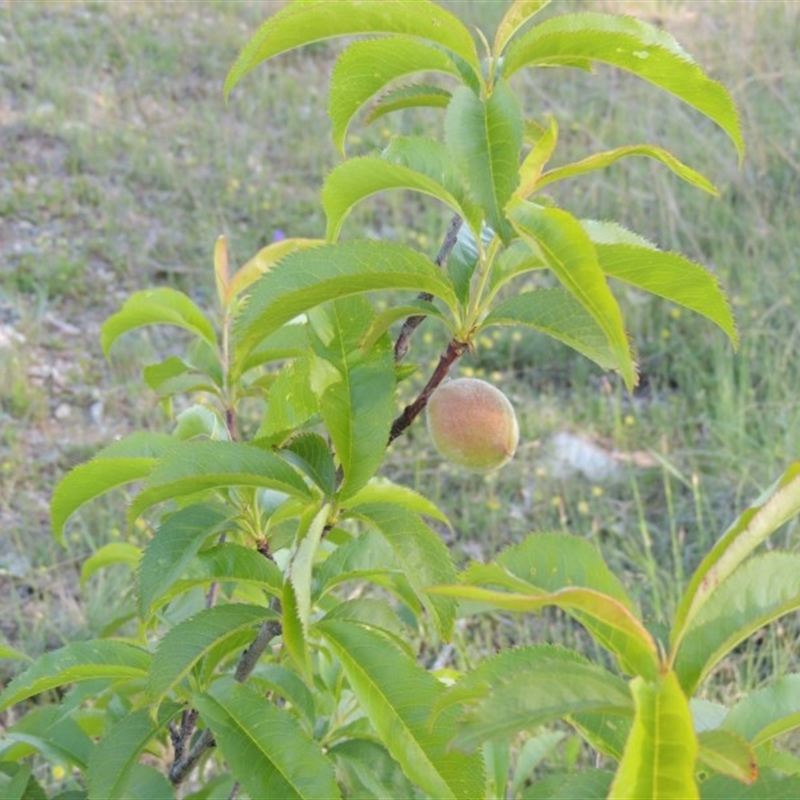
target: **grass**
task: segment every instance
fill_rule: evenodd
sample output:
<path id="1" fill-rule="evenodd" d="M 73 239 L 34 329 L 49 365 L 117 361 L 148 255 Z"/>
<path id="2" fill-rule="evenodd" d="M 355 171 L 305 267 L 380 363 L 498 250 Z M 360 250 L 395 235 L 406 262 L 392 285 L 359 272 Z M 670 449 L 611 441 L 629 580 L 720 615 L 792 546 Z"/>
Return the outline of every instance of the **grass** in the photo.
<path id="1" fill-rule="evenodd" d="M 102 630 L 115 581 L 99 574 L 82 596 L 76 589 L 79 564 L 88 553 L 119 535 L 120 502 L 97 503 L 75 523 L 66 555 L 51 542 L 47 514 L 48 496 L 58 476 L 115 436 L 143 425 L 159 427 L 166 420 L 140 382 L 138 366 L 172 346 L 168 333 L 123 340 L 110 366 L 99 350 L 99 326 L 131 290 L 157 284 L 178 285 L 206 307 L 212 299 L 211 250 L 217 235 L 226 233 L 237 264 L 279 234 L 319 236 L 325 228 L 318 195 L 323 176 L 336 162 L 325 113 L 325 80 L 335 60 L 336 48 L 322 43 L 251 74 L 226 106 L 220 90 L 228 66 L 264 14 L 263 3 L 113 2 L 6 3 L 0 10 L 0 214 L 0 323 L 22 336 L 0 351 L 0 546 L 19 567 L 0 562 L 0 587 L 8 621 L 1 629 L 14 645 L 31 653 Z M 601 7 L 638 14 L 671 30 L 709 71 L 731 88 L 741 110 L 749 153 L 741 171 L 723 134 L 640 82 L 602 68 L 596 76 L 558 70 L 519 80 L 528 113 L 559 117 L 564 162 L 606 147 L 643 141 L 661 144 L 718 181 L 719 200 L 682 185 L 662 168 L 646 161 L 617 165 L 601 176 L 566 182 L 554 195 L 578 215 L 617 219 L 648 238 L 712 266 L 733 299 L 742 339 L 738 353 L 707 323 L 657 301 L 621 295 L 642 368 L 642 386 L 630 397 L 615 381 L 548 340 L 508 335 L 486 341 L 460 372 L 491 376 L 513 399 L 521 417 L 523 444 L 515 461 L 497 476 L 472 478 L 440 464 L 419 424 L 392 451 L 385 470 L 398 480 L 423 486 L 455 521 L 454 550 L 459 558 L 488 555 L 532 530 L 568 530 L 595 540 L 656 623 L 667 620 L 682 583 L 718 534 L 800 451 L 797 289 L 793 273 L 800 237 L 792 203 L 800 188 L 800 82 L 795 55 L 800 47 L 800 5 L 788 3 L 606 1 Z M 447 217 L 433 205 L 391 194 L 364 205 L 347 224 L 345 236 L 370 235 L 407 240 L 434 254 Z M 555 433 L 576 433 L 651 466 L 630 467 L 612 482 L 555 472 L 550 449 Z M 732 693 L 757 683 L 767 661 L 782 669 L 796 668 L 796 632 L 787 623 L 719 675 L 715 691 Z M 348 146 L 364 153 L 382 144 L 390 131 L 380 121 L 373 129 L 354 125 Z M 463 0 L 448 4 L 471 23 L 496 19 L 499 4 Z M 471 642 L 481 651 L 523 634 L 505 629 L 472 631 Z M 415 341 L 422 365 L 436 358 L 438 335 L 431 329 Z M 398 123 L 404 131 L 423 131 L 430 118 L 408 113 Z M 547 635 L 576 636 L 555 616 L 540 623 Z M 796 544 L 797 525 L 788 525 L 783 540 Z"/>

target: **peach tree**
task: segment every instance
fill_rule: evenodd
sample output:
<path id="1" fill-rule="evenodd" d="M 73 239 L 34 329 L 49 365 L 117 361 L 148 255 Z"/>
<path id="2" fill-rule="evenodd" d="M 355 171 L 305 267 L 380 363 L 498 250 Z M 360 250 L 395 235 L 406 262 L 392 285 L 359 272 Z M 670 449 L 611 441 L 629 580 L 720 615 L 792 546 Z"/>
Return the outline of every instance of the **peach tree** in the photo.
<path id="1" fill-rule="evenodd" d="M 0 742 L 0 782 L 4 796 L 83 798 L 584 797 L 643 798 L 791 797 L 800 794 L 797 760 L 773 747 L 775 738 L 800 724 L 800 675 L 780 676 L 730 709 L 698 700 L 704 680 L 732 648 L 762 626 L 800 607 L 800 554 L 774 551 L 753 556 L 766 537 L 800 509 L 800 462 L 727 529 L 693 575 L 668 635 L 650 630 L 623 586 L 593 547 L 581 538 L 540 533 L 458 573 L 436 529 L 448 524 L 443 512 L 422 494 L 379 475 L 388 447 L 412 425 L 455 363 L 488 328 L 515 326 L 553 338 L 635 386 L 637 369 L 614 287 L 633 287 L 702 314 L 736 343 L 731 310 L 711 271 L 614 223 L 578 218 L 548 197 L 547 187 L 633 157 L 648 157 L 701 191 L 717 192 L 710 180 L 657 145 L 635 143 L 556 166 L 558 122 L 526 108 L 513 79 L 520 71 L 605 64 L 630 72 L 686 103 L 724 132 L 742 157 L 743 143 L 732 99 L 669 34 L 636 19 L 594 12 L 537 17 L 547 0 L 510 2 L 491 41 L 430 0 L 295 0 L 266 19 L 227 75 L 226 94 L 260 63 L 320 40 L 348 37 L 331 76 L 329 114 L 341 162 L 325 179 L 321 201 L 328 224 L 324 238 L 276 241 L 233 271 L 222 237 L 213 252 L 218 308 L 210 314 L 174 288 L 135 292 L 101 330 L 106 355 L 120 337 L 145 325 L 173 325 L 190 334 L 186 352 L 145 367 L 144 379 L 159 399 L 192 398 L 167 432 L 138 431 L 106 447 L 59 482 L 52 500 L 53 534 L 61 541 L 72 513 L 104 493 L 128 487 L 128 524 L 143 519 L 153 532 L 146 544 L 112 543 L 90 557 L 83 575 L 120 562 L 131 566 L 130 611 L 95 640 L 71 643 L 30 663 L 0 694 L 0 709 L 14 709 L 16 720 Z M 561 609 L 583 627 L 609 655 L 602 663 L 549 642 L 500 652 L 464 674 L 442 673 L 431 654 L 452 637 L 458 613 L 536 612 L 549 605 Z M 448 208 L 453 218 L 436 258 L 398 242 L 340 238 L 350 212 L 379 192 L 420 191 Z M 597 767 L 553 780 L 533 781 L 535 731 L 550 721 L 565 720 L 597 753 Z M 441 116 L 441 137 L 395 136 L 381 152 L 348 157 L 346 132 L 363 111 L 368 122 L 409 108 L 429 108 Z M 414 368 L 404 362 L 421 322 L 446 330 L 448 344 L 416 396 L 396 413 Z M 48 786 L 46 764 L 63 768 L 61 785 Z M 258 424 L 244 424 L 244 408 L 258 408 Z"/>

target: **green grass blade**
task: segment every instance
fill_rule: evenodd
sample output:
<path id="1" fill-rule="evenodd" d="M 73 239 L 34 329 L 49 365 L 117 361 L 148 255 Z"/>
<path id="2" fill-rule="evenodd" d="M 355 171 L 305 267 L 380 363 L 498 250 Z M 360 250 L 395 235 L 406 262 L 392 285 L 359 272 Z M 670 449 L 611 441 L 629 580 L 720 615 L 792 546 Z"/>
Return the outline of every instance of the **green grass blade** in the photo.
<path id="1" fill-rule="evenodd" d="M 257 632 L 257 625 L 269 619 L 277 619 L 277 613 L 265 607 L 233 603 L 207 608 L 171 628 L 161 640 L 153 657 L 148 689 L 152 698 L 159 701 L 178 683 L 185 678 L 197 662 L 227 639 L 233 639 L 235 648 L 241 645 L 240 632 L 252 631 L 253 639 Z"/>
<path id="2" fill-rule="evenodd" d="M 615 800 L 698 800 L 699 794 L 695 774 L 698 745 L 687 700 L 674 673 L 669 672 L 653 684 L 637 677 L 631 683 L 636 709 L 633 726 L 609 794 Z"/>
<path id="3" fill-rule="evenodd" d="M 494 88 L 491 94 L 485 101 L 465 86 L 459 87 L 453 94 L 445 119 L 445 142 L 473 198 L 482 208 L 491 227 L 506 238 L 510 232 L 504 213 L 504 207 L 519 183 L 519 159 L 523 136 L 523 121 L 517 97 L 502 80 Z"/>
<path id="4" fill-rule="evenodd" d="M 189 506 L 179 510 L 163 520 L 145 549 L 137 573 L 138 612 L 143 619 L 147 619 L 153 607 L 183 574 L 186 568 L 209 537 L 219 529 L 231 516 L 231 510 L 223 506 L 208 503 Z"/>
<path id="5" fill-rule="evenodd" d="M 317 742 L 306 735 L 289 712 L 277 708 L 251 686 L 238 683 L 227 677 L 219 680 L 204 694 L 196 697 L 194 701 L 202 716 L 213 732 L 216 743 L 236 778 L 250 797 L 316 800 L 334 800 L 340 796 L 332 765 Z"/>
<path id="6" fill-rule="evenodd" d="M 178 326 L 199 337 L 213 348 L 217 346 L 216 334 L 208 318 L 192 300 L 182 292 L 166 287 L 160 287 L 136 292 L 127 298 L 121 310 L 107 319 L 101 329 L 101 342 L 104 353 L 108 358 L 112 344 L 123 334 L 138 327 L 160 324 Z"/>
<path id="7" fill-rule="evenodd" d="M 456 729 L 454 715 L 442 714 L 433 726 L 429 725 L 429 713 L 445 688 L 439 681 L 416 664 L 412 658 L 395 647 L 389 639 L 357 624 L 341 621 L 322 621 L 317 626 L 341 662 L 348 682 L 382 741 L 410 779 L 432 797 L 471 800 L 483 796 L 484 780 L 479 756 L 463 754 L 447 747 Z"/>
<path id="8" fill-rule="evenodd" d="M 736 520 L 720 538 L 695 571 L 686 590 L 676 613 L 671 634 L 672 651 L 676 653 L 681 641 L 692 621 L 721 585 L 753 551 L 762 542 L 771 534 L 800 511 L 800 461 L 795 461 L 788 467 L 780 478 L 767 490 Z"/>
<path id="9" fill-rule="evenodd" d="M 236 347 L 240 357 L 245 355 L 261 340 L 300 314 L 335 298 L 355 295 L 377 290 L 406 290 L 416 292 L 425 291 L 443 300 L 453 313 L 457 313 L 458 304 L 452 285 L 444 274 L 427 257 L 412 249 L 388 242 L 353 241 L 332 244 L 289 255 L 258 281 L 235 326 Z"/>
<path id="10" fill-rule="evenodd" d="M 596 13 L 583 13 L 558 16 L 543 22 L 518 38 L 507 50 L 502 70 L 506 78 L 525 66 L 577 66 L 588 67 L 594 62 L 606 63 L 630 72 L 667 91 L 714 121 L 731 138 L 741 159 L 745 152 L 737 111 L 729 94 L 721 84 L 710 79 L 670 34 L 634 17 Z"/>
<path id="11" fill-rule="evenodd" d="M 125 680 L 145 677 L 150 668 L 151 656 L 145 650 L 125 642 L 109 640 L 92 640 L 94 641 L 72 643 L 44 655 L 11 681 L 0 696 L 0 711 L 37 694 L 75 682 L 98 679 Z"/>
<path id="12" fill-rule="evenodd" d="M 181 705 L 173 703 L 165 703 L 159 709 L 155 718 L 148 707 L 132 712 L 114 724 L 110 731 L 102 738 L 92 750 L 86 775 L 87 780 L 88 800 L 127 800 L 129 779 L 134 768 L 147 744 L 183 709 Z"/>
<path id="13" fill-rule="evenodd" d="M 693 694 L 697 686 L 721 659 L 725 658 L 736 645 L 769 623 L 800 608 L 800 554 L 784 552 L 770 552 L 749 560 L 720 585 L 687 627 L 674 660 L 674 668 L 687 694 Z"/>
<path id="14" fill-rule="evenodd" d="M 308 0 L 287 5 L 263 23 L 244 48 L 229 72 L 225 82 L 224 92 L 226 97 L 241 78 L 263 61 L 285 52 L 314 42 L 341 36 L 364 34 L 398 34 L 426 40 L 455 53 L 469 65 L 477 76 L 481 73 L 480 62 L 471 33 L 455 16 L 429 0 L 360 0 L 362 2 L 317 0 Z"/>
<path id="15" fill-rule="evenodd" d="M 408 37 L 394 37 L 354 42 L 340 55 L 333 70 L 329 95 L 329 116 L 331 120 L 333 141 L 340 153 L 344 154 L 347 131 L 352 119 L 366 103 L 393 81 L 420 72 L 434 72 L 452 75 L 458 77 L 459 73 L 452 61 L 444 51 Z"/>
<path id="16" fill-rule="evenodd" d="M 620 309 L 606 282 L 605 275 L 599 264 L 595 247 L 577 219 L 561 209 L 541 207 L 525 201 L 515 200 L 508 206 L 512 223 L 520 235 L 541 253 L 548 266 L 564 286 L 590 313 L 606 335 L 618 369 L 630 390 L 636 383 L 636 371 Z"/>

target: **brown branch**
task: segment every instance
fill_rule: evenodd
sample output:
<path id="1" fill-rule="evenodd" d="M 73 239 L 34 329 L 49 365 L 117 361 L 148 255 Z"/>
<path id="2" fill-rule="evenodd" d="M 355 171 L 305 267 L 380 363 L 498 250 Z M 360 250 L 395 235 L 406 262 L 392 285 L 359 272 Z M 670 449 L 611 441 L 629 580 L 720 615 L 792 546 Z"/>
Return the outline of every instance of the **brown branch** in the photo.
<path id="1" fill-rule="evenodd" d="M 404 408 L 403 412 L 394 420 L 391 430 L 389 440 L 390 444 L 407 429 L 425 407 L 431 395 L 447 375 L 451 367 L 469 348 L 468 344 L 453 339 L 448 344 L 428 382 L 415 400 Z"/>
<path id="2" fill-rule="evenodd" d="M 414 315 L 406 319 L 394 347 L 395 362 L 399 362 L 407 355 L 410 344 L 410 339 L 416 329 L 425 319 L 424 315 Z M 442 244 L 435 260 L 437 266 L 442 267 L 452 251 L 456 243 L 459 231 L 463 221 L 460 216 L 456 215 L 452 219 Z M 434 298 L 432 294 L 425 292 L 419 292 L 418 299 L 428 302 Z"/>

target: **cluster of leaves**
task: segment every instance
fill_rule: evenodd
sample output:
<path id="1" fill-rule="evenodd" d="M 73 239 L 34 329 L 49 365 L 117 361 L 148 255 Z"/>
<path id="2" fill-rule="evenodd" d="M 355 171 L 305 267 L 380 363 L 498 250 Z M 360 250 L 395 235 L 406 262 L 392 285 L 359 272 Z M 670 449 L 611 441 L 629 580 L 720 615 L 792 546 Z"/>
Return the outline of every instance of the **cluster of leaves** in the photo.
<path id="1" fill-rule="evenodd" d="M 593 154 L 576 163 L 550 168 L 559 135 L 555 119 L 529 120 L 508 80 L 522 68 L 608 64 L 630 71 L 680 98 L 716 123 L 743 150 L 732 100 L 666 33 L 632 19 L 593 13 L 535 19 L 545 0 L 511 2 L 492 43 L 474 37 L 457 18 L 427 0 L 301 0 L 285 6 L 260 28 L 230 72 L 226 91 L 263 60 L 327 37 L 369 34 L 383 38 L 350 41 L 333 72 L 329 108 L 334 140 L 343 152 L 349 125 L 370 102 L 370 120 L 414 105 L 444 109 L 443 140 L 397 136 L 382 153 L 347 158 L 327 177 L 321 197 L 329 225 L 324 240 L 287 239 L 269 246 L 231 273 L 223 238 L 213 254 L 220 318 L 214 322 L 183 293 L 164 287 L 134 294 L 102 329 L 104 351 L 133 329 L 154 324 L 178 325 L 192 336 L 185 354 L 146 367 L 145 381 L 164 402 L 187 393 L 205 400 L 180 413 L 170 434 L 140 432 L 114 443 L 64 477 L 52 499 L 53 530 L 59 540 L 72 513 L 105 492 L 135 483 L 127 521 L 149 520 L 154 533 L 144 548 L 117 542 L 97 552 L 84 566 L 84 577 L 114 563 L 134 567 L 129 614 L 111 623 L 102 639 L 70 644 L 31 663 L 0 695 L 0 711 L 51 692 L 53 701 L 30 707 L 0 743 L 0 784 L 8 797 L 35 797 L 43 792 L 28 758 L 35 754 L 69 770 L 69 797 L 196 797 L 245 792 L 249 797 L 505 797 L 517 733 L 563 717 L 619 770 L 576 775 L 573 783 L 526 785 L 534 760 L 520 755 L 511 785 L 526 796 L 692 797 L 698 794 L 698 768 L 718 776 L 702 782 L 703 797 L 723 796 L 733 782 L 753 783 L 758 763 L 793 773 L 794 762 L 769 750 L 769 742 L 799 720 L 793 675 L 726 711 L 688 700 L 714 665 L 744 636 L 799 605 L 794 554 L 745 559 L 800 503 L 797 465 L 721 539 L 691 582 L 668 643 L 653 639 L 621 586 L 588 544 L 572 538 L 535 535 L 488 565 L 474 564 L 460 578 L 434 527 L 448 524 L 440 510 L 422 495 L 377 476 L 388 444 L 409 426 L 453 364 L 489 325 L 520 325 L 555 338 L 634 385 L 637 371 L 611 278 L 702 313 L 736 341 L 728 302 L 709 271 L 614 224 L 577 219 L 542 194 L 547 186 L 635 155 L 653 158 L 696 187 L 714 192 L 711 182 L 658 146 L 642 144 Z M 452 635 L 460 600 L 465 611 L 565 609 L 617 659 L 617 673 L 588 662 L 577 653 L 545 645 L 501 654 L 449 685 L 417 653 L 420 640 L 429 654 Z M 353 206 L 386 189 L 423 192 L 449 206 L 455 217 L 436 261 L 404 244 L 338 240 Z M 416 325 L 426 318 L 447 328 L 450 342 L 421 393 L 396 417 L 398 395 L 413 367 L 401 363 Z M 376 291 L 411 294 L 379 312 L 369 298 Z M 241 425 L 243 403 L 257 404 L 263 413 L 254 432 Z M 394 344 L 388 331 L 403 322 Z M 790 777 L 781 790 L 798 791 Z"/>

